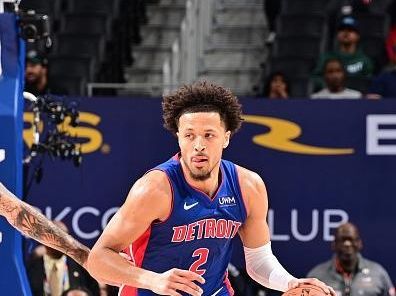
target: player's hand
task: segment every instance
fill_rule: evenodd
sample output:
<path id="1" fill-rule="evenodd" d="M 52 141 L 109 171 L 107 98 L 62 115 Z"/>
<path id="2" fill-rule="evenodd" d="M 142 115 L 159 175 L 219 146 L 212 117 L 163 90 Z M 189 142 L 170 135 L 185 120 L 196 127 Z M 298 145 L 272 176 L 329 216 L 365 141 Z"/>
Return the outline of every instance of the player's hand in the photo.
<path id="1" fill-rule="evenodd" d="M 187 293 L 194 296 L 198 296 L 202 295 L 203 291 L 195 282 L 195 281 L 202 284 L 206 281 L 201 276 L 191 271 L 183 270 L 174 268 L 166 272 L 159 274 L 151 280 L 151 286 L 150 290 L 158 294 L 163 295 L 182 296 L 178 291 Z"/>
<path id="2" fill-rule="evenodd" d="M 310 284 L 316 286 L 320 288 L 327 294 L 334 296 L 336 296 L 336 294 L 333 288 L 327 285 L 323 282 L 315 278 L 301 278 L 299 279 L 294 279 L 292 280 L 288 283 L 289 289 L 292 289 L 297 287 L 302 284 Z"/>

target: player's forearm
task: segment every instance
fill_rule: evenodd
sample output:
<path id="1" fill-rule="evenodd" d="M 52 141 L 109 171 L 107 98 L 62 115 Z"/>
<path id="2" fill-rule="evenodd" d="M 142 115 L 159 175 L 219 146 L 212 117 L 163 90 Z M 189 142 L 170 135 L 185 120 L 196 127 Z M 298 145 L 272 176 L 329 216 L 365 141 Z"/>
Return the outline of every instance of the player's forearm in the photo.
<path id="1" fill-rule="evenodd" d="M 10 224 L 24 234 L 36 240 L 45 245 L 58 250 L 74 259 L 76 262 L 85 267 L 90 249 L 77 241 L 34 208 L 26 203 L 20 200 L 10 192 L 0 183 L 0 214 L 4 216 Z"/>
<path id="2" fill-rule="evenodd" d="M 111 281 L 116 284 L 120 285 L 126 285 L 139 288 L 150 289 L 152 280 L 157 274 L 153 272 L 134 266 L 131 263 L 121 256 L 115 251 L 105 247 L 94 246 L 89 255 L 87 265 L 89 273 L 95 278 L 99 278 L 107 281 Z"/>

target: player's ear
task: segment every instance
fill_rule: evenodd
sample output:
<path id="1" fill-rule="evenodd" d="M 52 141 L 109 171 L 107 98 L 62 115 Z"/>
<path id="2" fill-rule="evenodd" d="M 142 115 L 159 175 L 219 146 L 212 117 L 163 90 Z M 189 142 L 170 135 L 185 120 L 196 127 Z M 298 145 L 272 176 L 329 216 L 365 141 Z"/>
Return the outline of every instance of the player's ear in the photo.
<path id="1" fill-rule="evenodd" d="M 227 131 L 225 134 L 225 140 L 223 146 L 224 149 L 228 147 L 230 139 L 231 133 L 231 131 Z"/>

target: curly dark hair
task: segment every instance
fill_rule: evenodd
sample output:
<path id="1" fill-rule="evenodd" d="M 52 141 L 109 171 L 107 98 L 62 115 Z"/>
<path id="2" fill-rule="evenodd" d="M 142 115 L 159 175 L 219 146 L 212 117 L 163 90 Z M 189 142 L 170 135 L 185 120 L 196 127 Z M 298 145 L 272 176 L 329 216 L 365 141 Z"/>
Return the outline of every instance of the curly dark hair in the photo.
<path id="1" fill-rule="evenodd" d="M 231 132 L 233 134 L 238 131 L 243 120 L 241 116 L 242 114 L 241 105 L 235 95 L 230 90 L 223 87 L 212 82 L 205 81 L 201 81 L 193 84 L 184 85 L 171 94 L 163 97 L 162 107 L 163 111 L 164 127 L 175 135 L 177 134 L 179 119 L 183 114 L 201 112 L 218 112 L 222 121 L 225 123 L 226 130 Z"/>

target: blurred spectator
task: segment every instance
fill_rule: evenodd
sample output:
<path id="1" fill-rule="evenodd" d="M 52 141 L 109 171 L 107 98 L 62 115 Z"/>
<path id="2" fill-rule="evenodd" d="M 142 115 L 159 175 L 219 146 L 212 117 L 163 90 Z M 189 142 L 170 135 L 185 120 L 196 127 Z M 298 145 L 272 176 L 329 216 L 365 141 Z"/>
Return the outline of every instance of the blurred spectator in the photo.
<path id="1" fill-rule="evenodd" d="M 340 60 L 334 58 L 330 58 L 325 62 L 324 69 L 324 78 L 326 85 L 326 87 L 318 92 L 311 95 L 311 98 L 316 99 L 328 98 L 331 99 L 357 99 L 362 97 L 362 94 L 358 91 L 346 88 L 345 85 L 345 80 L 346 76 L 345 74 L 345 70 Z"/>
<path id="2" fill-rule="evenodd" d="M 394 25 L 391 30 L 388 36 L 386 43 L 386 47 L 389 63 L 389 64 L 381 74 L 374 78 L 368 91 L 367 97 L 371 99 L 390 98 L 396 98 L 396 25 Z"/>
<path id="3" fill-rule="evenodd" d="M 359 47 L 360 36 L 356 20 L 352 16 L 342 18 L 338 26 L 337 35 L 337 49 L 334 51 L 325 53 L 320 57 L 314 73 L 314 88 L 316 89 L 318 86 L 323 85 L 323 81 L 320 76 L 323 72 L 325 62 L 330 58 L 337 58 L 343 63 L 347 77 L 370 77 L 373 72 L 373 64 L 370 58 L 364 54 L 364 53 Z"/>
<path id="4" fill-rule="evenodd" d="M 264 92 L 264 96 L 271 99 L 285 99 L 289 98 L 289 93 L 290 85 L 289 81 L 286 76 L 282 73 L 280 72 L 274 72 L 269 75 L 265 84 Z"/>
<path id="5" fill-rule="evenodd" d="M 386 9 L 393 0 L 330 0 L 327 4 L 325 9 L 328 20 L 328 33 L 329 41 L 333 40 L 334 38 L 336 27 L 335 27 L 337 19 L 341 17 L 341 16 L 372 13 L 385 13 L 392 10 Z"/>
<path id="6" fill-rule="evenodd" d="M 29 92 L 35 95 L 42 95 L 51 93 L 52 94 L 67 95 L 68 93 L 66 90 L 56 86 L 54 83 L 49 84 L 48 73 L 48 61 L 46 57 L 41 53 L 36 50 L 29 50 L 26 54 L 25 80 L 25 91 Z"/>
<path id="7" fill-rule="evenodd" d="M 71 288 L 65 291 L 60 295 L 62 296 L 92 296 L 92 293 L 87 289 L 83 287 L 74 287 L 76 288 Z"/>
<path id="8" fill-rule="evenodd" d="M 335 234 L 335 239 L 332 244 L 332 249 L 335 253 L 332 259 L 315 267 L 308 273 L 307 277 L 313 277 L 317 278 L 333 288 L 338 296 L 395 296 L 395 289 L 386 270 L 379 264 L 363 257 L 360 253 L 362 249 L 362 242 L 357 227 L 350 223 L 345 223 L 338 227 Z"/>
<path id="9" fill-rule="evenodd" d="M 264 12 L 267 18 L 269 33 L 266 40 L 267 43 L 270 44 L 274 42 L 276 34 L 276 24 L 277 18 L 281 10 L 281 5 L 282 1 L 278 0 L 264 0 Z"/>
<path id="10" fill-rule="evenodd" d="M 117 296 L 119 288 L 117 287 L 111 286 L 103 283 L 99 283 L 100 294 L 98 295 L 103 296 Z"/>
<path id="11" fill-rule="evenodd" d="M 36 245 L 32 251 L 30 255 L 31 260 L 32 259 L 37 258 L 41 258 L 45 255 L 47 251 L 45 246 L 43 245 Z"/>
<path id="12" fill-rule="evenodd" d="M 27 264 L 27 271 L 33 296 L 51 295 L 52 296 L 61 296 L 63 292 L 72 287 L 80 286 L 87 287 L 96 295 L 99 295 L 99 291 L 97 282 L 89 276 L 89 274 L 75 262 L 60 252 L 52 248 L 46 247 L 46 253 L 41 257 L 32 258 Z M 66 225 L 59 221 L 54 221 L 57 225 L 67 231 L 68 231 Z"/>

